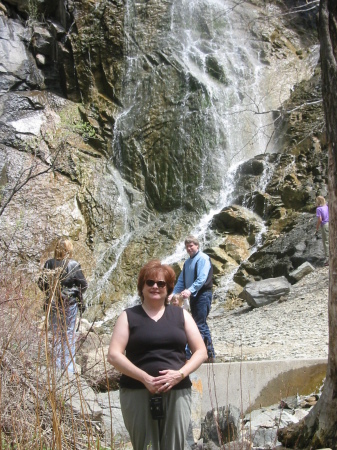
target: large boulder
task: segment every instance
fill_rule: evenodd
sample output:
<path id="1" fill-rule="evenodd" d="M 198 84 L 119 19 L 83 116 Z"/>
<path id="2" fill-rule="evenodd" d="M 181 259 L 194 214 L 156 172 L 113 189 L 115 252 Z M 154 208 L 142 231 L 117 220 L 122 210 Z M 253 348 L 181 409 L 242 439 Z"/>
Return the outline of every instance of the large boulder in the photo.
<path id="1" fill-rule="evenodd" d="M 249 257 L 250 253 L 250 246 L 248 242 L 246 237 L 241 235 L 235 234 L 236 235 L 230 234 L 226 235 L 223 243 L 218 246 L 224 249 L 227 254 L 237 262 L 240 263 Z"/>
<path id="2" fill-rule="evenodd" d="M 277 277 L 279 278 L 267 279 L 256 282 L 252 282 L 248 283 L 240 294 L 239 297 L 246 301 L 249 305 L 255 308 L 263 306 L 271 303 L 280 299 L 280 298 L 288 295 L 290 291 L 290 284 L 285 277 Z"/>
<path id="3" fill-rule="evenodd" d="M 314 214 L 306 213 L 296 213 L 292 214 L 288 214 L 287 225 L 282 232 L 274 236 L 271 242 L 267 242 L 256 252 L 251 255 L 248 260 L 241 264 L 240 268 L 234 276 L 234 280 L 243 286 L 252 277 L 257 281 L 261 279 L 274 278 L 282 276 L 286 277 L 289 281 L 293 282 L 294 280 L 289 274 L 291 273 L 305 262 L 309 262 L 313 267 L 318 267 L 323 266 L 325 259 L 323 247 L 321 239 L 317 239 L 314 234 L 316 222 L 316 218 Z"/>
<path id="4" fill-rule="evenodd" d="M 237 262 L 226 253 L 222 248 L 218 247 L 211 247 L 213 248 L 208 248 L 203 251 L 210 256 L 213 267 L 213 273 L 215 279 L 223 276 L 232 272 L 234 268 L 238 266 Z"/>

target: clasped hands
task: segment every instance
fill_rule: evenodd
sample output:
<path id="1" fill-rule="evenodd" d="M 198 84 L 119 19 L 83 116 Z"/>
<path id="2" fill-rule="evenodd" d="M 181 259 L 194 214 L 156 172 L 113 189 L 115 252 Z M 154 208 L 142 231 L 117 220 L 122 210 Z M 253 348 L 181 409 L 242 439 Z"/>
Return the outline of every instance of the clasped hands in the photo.
<path id="1" fill-rule="evenodd" d="M 149 390 L 151 394 L 157 394 L 170 391 L 170 389 L 181 381 L 181 373 L 177 370 L 165 370 L 159 371 L 160 375 L 157 377 L 151 377 L 150 374 L 144 382 L 145 387 Z"/>

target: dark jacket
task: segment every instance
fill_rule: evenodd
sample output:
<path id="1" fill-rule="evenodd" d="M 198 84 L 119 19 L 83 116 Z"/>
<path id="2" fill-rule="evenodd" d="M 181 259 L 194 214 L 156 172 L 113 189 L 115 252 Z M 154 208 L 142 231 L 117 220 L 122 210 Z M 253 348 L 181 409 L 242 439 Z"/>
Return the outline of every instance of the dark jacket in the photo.
<path id="1" fill-rule="evenodd" d="M 47 261 L 44 266 L 43 272 L 38 281 L 39 288 L 46 293 L 46 304 L 50 301 L 52 295 L 54 294 L 53 301 L 61 296 L 66 306 L 75 304 L 76 302 L 84 309 L 82 294 L 85 292 L 88 286 L 87 282 L 84 276 L 79 263 L 72 259 L 66 260 L 58 260 L 54 258 Z"/>

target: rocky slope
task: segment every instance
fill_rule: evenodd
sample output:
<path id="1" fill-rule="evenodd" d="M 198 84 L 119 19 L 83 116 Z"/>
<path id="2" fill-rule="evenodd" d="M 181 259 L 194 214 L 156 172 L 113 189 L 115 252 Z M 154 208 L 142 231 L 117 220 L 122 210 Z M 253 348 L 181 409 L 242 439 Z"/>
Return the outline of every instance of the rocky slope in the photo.
<path id="1" fill-rule="evenodd" d="M 225 311 L 222 306 L 215 304 L 212 309 L 209 321 L 217 355 L 217 360 L 222 361 L 290 359 L 305 358 L 327 358 L 328 352 L 328 299 L 329 267 L 323 267 L 314 271 L 292 286 L 288 296 L 278 301 L 260 308 L 254 309 L 244 303 L 240 305 L 233 305 L 233 309 Z"/>

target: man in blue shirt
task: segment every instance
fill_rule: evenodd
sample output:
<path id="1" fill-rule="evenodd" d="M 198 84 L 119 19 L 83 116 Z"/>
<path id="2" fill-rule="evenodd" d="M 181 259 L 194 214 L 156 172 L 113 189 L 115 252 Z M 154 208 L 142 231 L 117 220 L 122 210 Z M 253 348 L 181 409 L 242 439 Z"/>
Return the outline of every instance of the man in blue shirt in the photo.
<path id="1" fill-rule="evenodd" d="M 212 283 L 213 268 L 209 256 L 199 250 L 199 240 L 193 236 L 188 236 L 185 240 L 185 248 L 190 257 L 184 264 L 183 269 L 179 276 L 172 295 L 179 293 L 185 298 L 189 299 L 191 312 L 192 316 L 195 321 L 207 347 L 209 362 L 213 362 L 215 354 L 209 328 L 206 320 L 211 308 L 212 296 Z M 190 352 L 188 348 L 187 358 Z"/>

